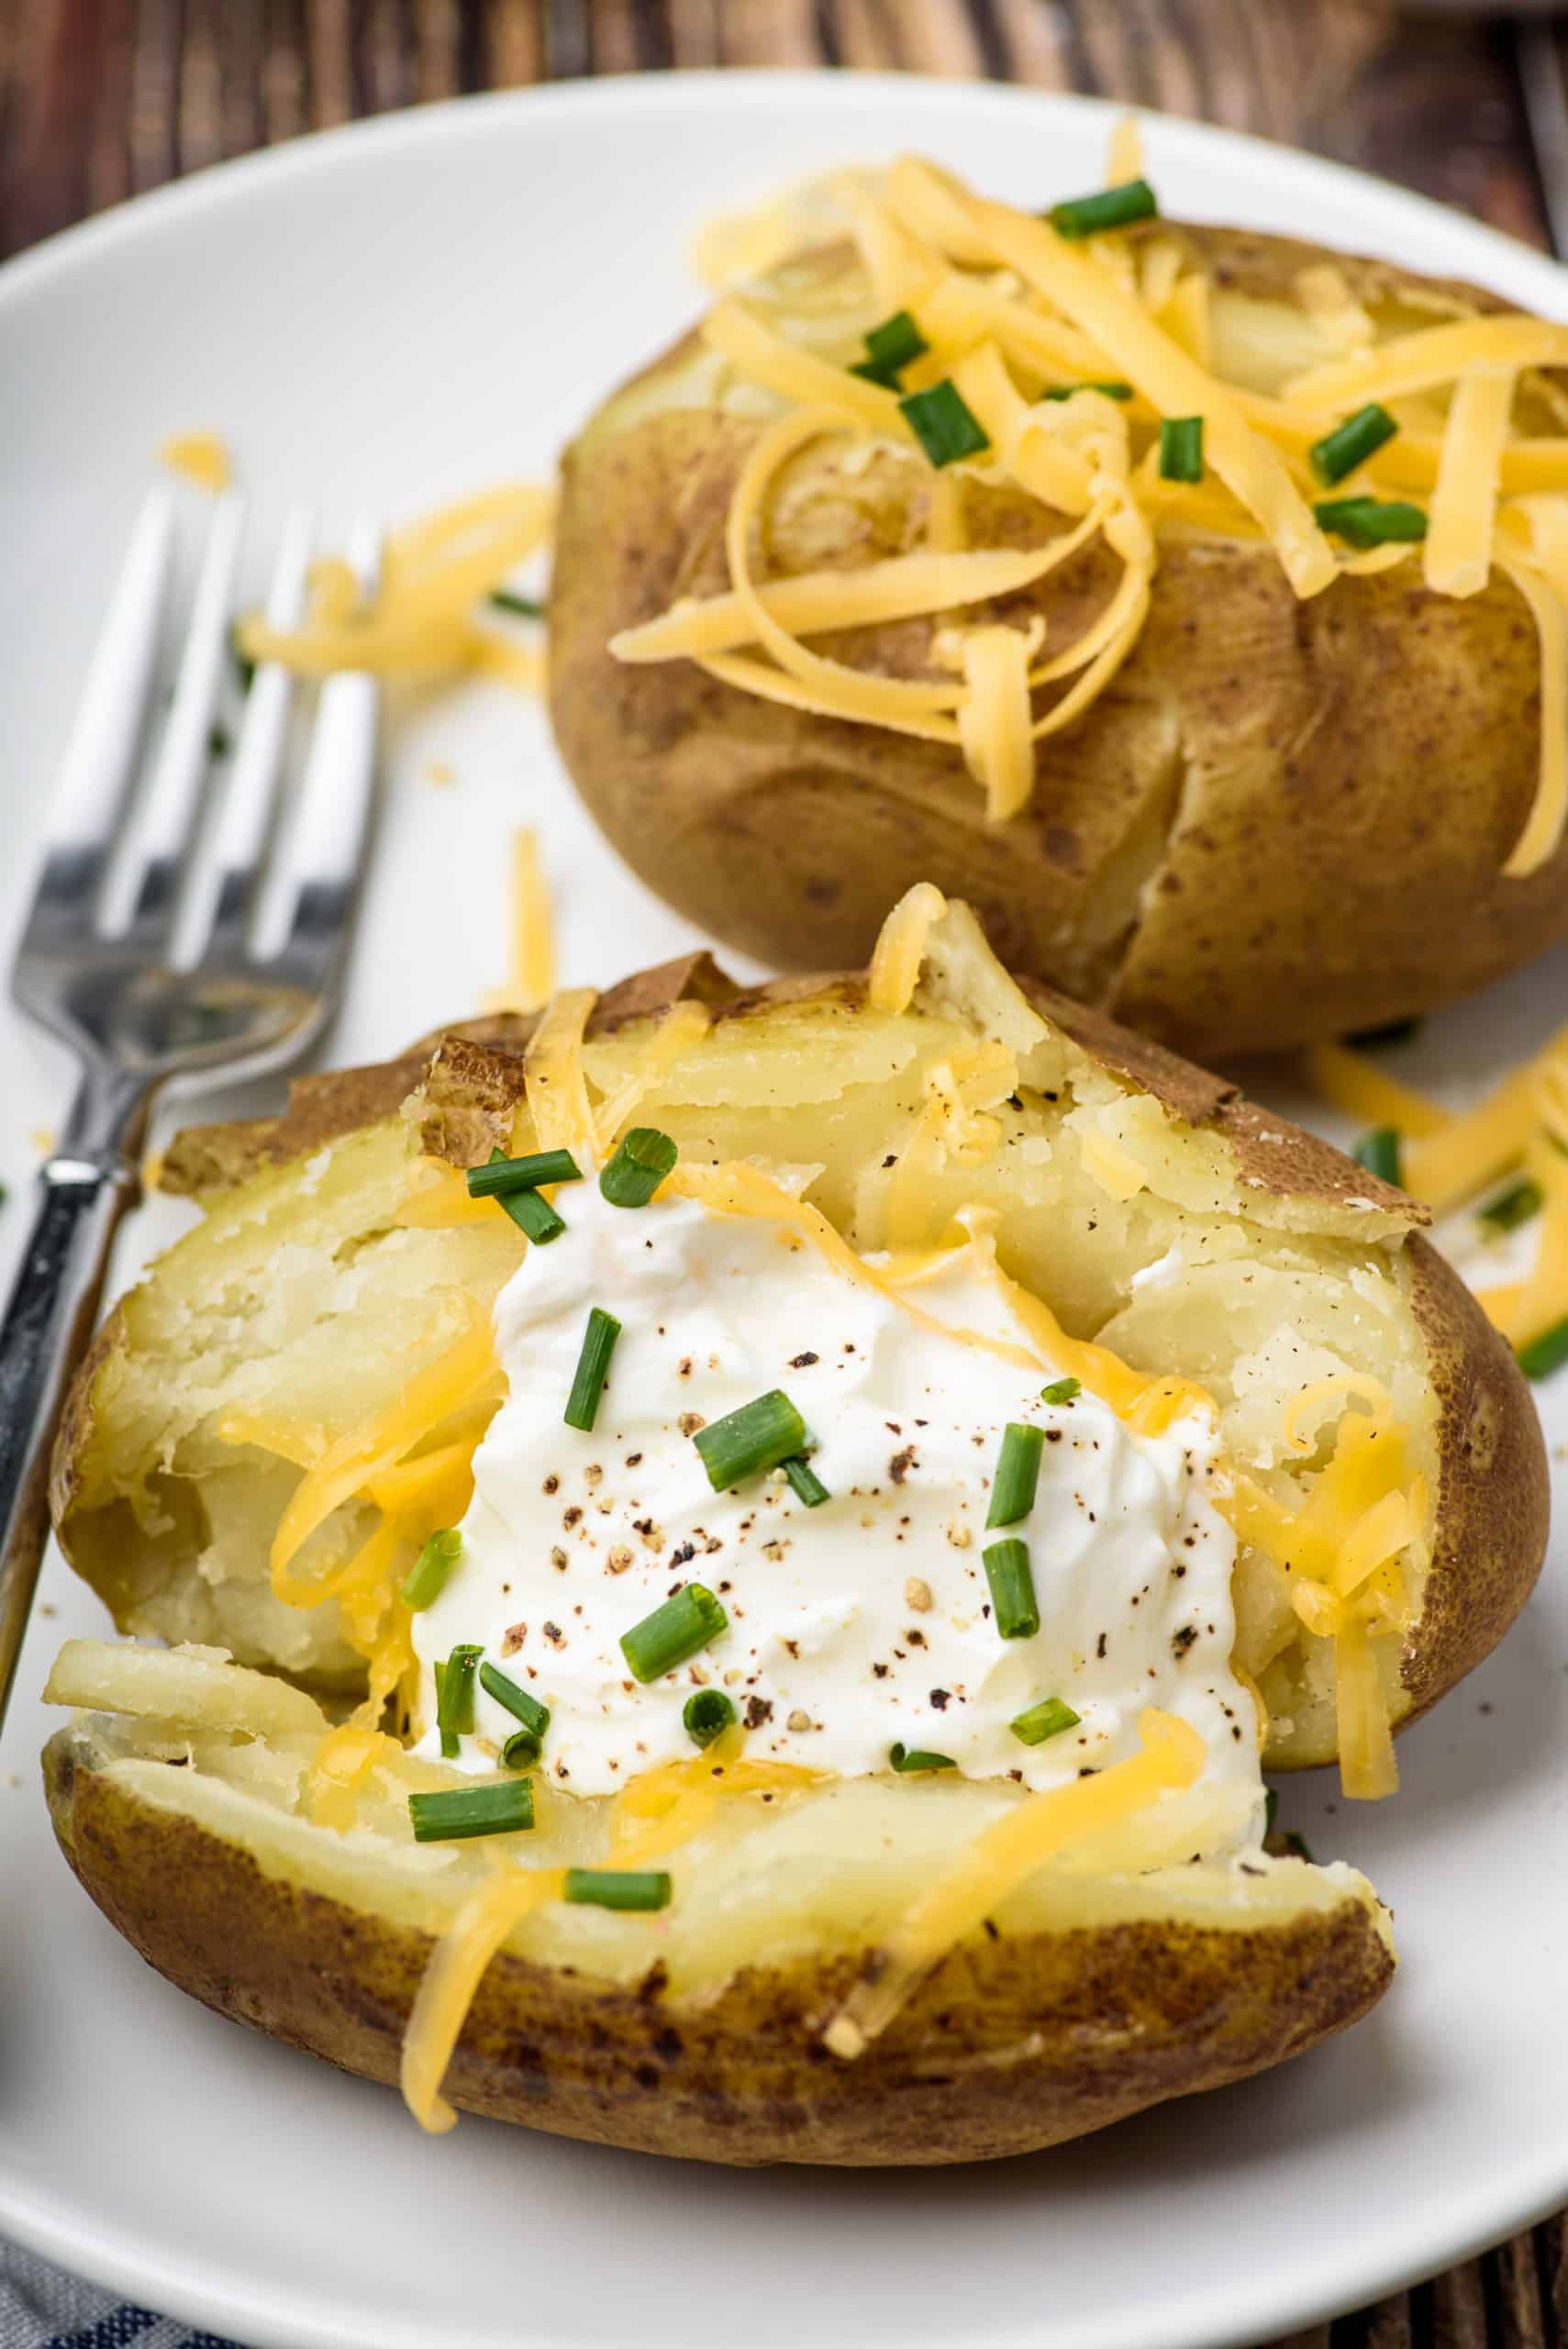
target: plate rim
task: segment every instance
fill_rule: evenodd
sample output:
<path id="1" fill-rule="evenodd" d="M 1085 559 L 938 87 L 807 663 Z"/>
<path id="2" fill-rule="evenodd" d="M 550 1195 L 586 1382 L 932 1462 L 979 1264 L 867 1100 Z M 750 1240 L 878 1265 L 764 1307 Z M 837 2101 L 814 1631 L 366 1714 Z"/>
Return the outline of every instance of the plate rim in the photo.
<path id="1" fill-rule="evenodd" d="M 1242 150 L 1251 170 L 1301 187 L 1361 193 L 1375 201 L 1370 242 L 1398 221 L 1457 257 L 1440 266 L 1486 281 L 1548 313 L 1568 313 L 1568 268 L 1506 232 L 1363 170 L 1248 132 L 1085 94 L 927 74 L 812 69 L 741 68 L 600 76 L 458 95 L 301 134 L 253 152 L 211 164 L 58 231 L 0 264 L 0 324 L 34 294 L 114 257 L 116 250 L 274 184 L 320 179 L 354 167 L 361 154 L 440 145 L 474 114 L 568 117 L 812 106 L 848 114 L 940 101 L 973 116 L 1037 111 L 1109 123 L 1134 112 L 1174 158 Z M 371 2332 L 339 2321 L 276 2292 L 264 2306 L 213 2268 L 172 2267 L 157 2254 L 139 2250 L 110 2223 L 84 2235 L 79 2213 L 28 2194 L 25 2183 L 0 2172 L 0 2222 L 13 2240 L 74 2274 L 183 2321 L 266 2349 L 360 2349 Z M 1398 2248 L 1345 2264 L 1332 2290 L 1275 2276 L 1279 2296 L 1218 2313 L 1202 2291 L 1173 2306 L 1162 2349 L 1243 2349 L 1264 2331 L 1283 2333 L 1372 2301 L 1476 2255 L 1541 2221 L 1568 2202 L 1568 2125 L 1553 2160 L 1518 2176 L 1488 2167 L 1494 2190 L 1475 2203 L 1459 2247 L 1429 2243 L 1418 2222 L 1407 2230 Z M 1135 2310 L 1096 2332 L 1096 2349 L 1141 2349 L 1143 2313 Z M 986 2334 L 986 2349 L 1031 2349 L 1036 2335 L 1027 2318 L 1018 2332 Z"/>

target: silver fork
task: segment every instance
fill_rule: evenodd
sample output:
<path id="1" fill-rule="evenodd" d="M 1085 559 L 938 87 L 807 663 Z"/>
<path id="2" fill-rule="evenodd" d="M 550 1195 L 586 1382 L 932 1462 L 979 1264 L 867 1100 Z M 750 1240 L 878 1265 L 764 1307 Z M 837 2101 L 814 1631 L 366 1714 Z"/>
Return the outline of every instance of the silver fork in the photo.
<path id="1" fill-rule="evenodd" d="M 48 1467 L 67 1387 L 92 1335 L 112 1234 L 139 1194 L 139 1158 L 153 1097 L 166 1082 L 249 1074 L 297 1058 L 337 1008 L 365 863 L 377 752 L 379 688 L 370 674 L 339 674 L 321 687 L 308 753 L 290 806 L 279 816 L 295 682 L 277 663 L 255 671 L 228 777 L 214 788 L 211 731 L 220 701 L 244 517 L 239 495 L 226 492 L 214 510 L 172 698 L 154 757 L 136 785 L 167 599 L 174 536 L 172 496 L 157 490 L 144 505 L 104 625 L 60 778 L 42 866 L 12 972 L 15 1003 L 78 1055 L 81 1076 L 59 1144 L 41 1169 L 36 1219 L 0 1333 L 0 1718 L 3 1721 L 47 1536 Z M 282 534 L 266 605 L 274 627 L 296 625 L 304 607 L 312 540 L 310 515 L 295 508 Z M 362 587 L 373 587 L 378 556 L 374 533 L 361 523 L 349 551 Z"/>

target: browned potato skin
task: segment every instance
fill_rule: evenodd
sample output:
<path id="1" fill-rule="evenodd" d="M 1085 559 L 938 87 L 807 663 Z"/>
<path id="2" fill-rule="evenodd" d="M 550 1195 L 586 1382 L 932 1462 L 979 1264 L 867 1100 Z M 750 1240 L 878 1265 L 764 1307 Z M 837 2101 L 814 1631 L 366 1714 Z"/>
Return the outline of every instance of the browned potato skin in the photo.
<path id="1" fill-rule="evenodd" d="M 1525 1604 L 1545 1557 L 1551 1475 L 1538 1415 L 1512 1353 L 1451 1267 L 1414 1228 L 1404 1247 L 1413 1308 L 1426 1339 L 1440 1409 L 1433 1553 L 1419 1615 L 1407 1635 L 1399 1672 L 1407 1704 L 1395 1729 L 1413 1721 L 1491 1653 Z M 393 1063 L 298 1079 L 284 1118 L 190 1130 L 176 1138 L 164 1161 L 165 1187 L 211 1195 L 367 1121 L 393 1116 L 436 1056 L 425 1098 L 422 1145 L 463 1165 L 477 1163 L 506 1137 L 522 1091 L 521 1053 L 533 1017 L 455 1024 Z M 1046 1016 L 1109 1070 L 1151 1095 L 1185 1124 L 1222 1133 L 1248 1180 L 1262 1193 L 1332 1203 L 1355 1196 L 1400 1211 L 1418 1228 L 1427 1211 L 1315 1137 L 1254 1108 L 1233 1085 L 1039 982 L 1021 983 Z M 716 1021 L 740 1020 L 819 992 L 841 1003 L 861 1000 L 864 984 L 857 974 L 787 979 L 748 990 L 736 985 L 704 953 L 635 974 L 597 999 L 588 1033 L 606 1033 L 695 996 L 709 1005 Z M 87 1437 L 93 1379 L 116 1341 L 117 1316 L 111 1315 L 72 1387 L 54 1459 L 50 1507 L 69 1555 L 75 1462 Z"/>
<path id="2" fill-rule="evenodd" d="M 917 879 L 930 879 L 970 900 L 1008 966 L 1045 976 L 1185 1052 L 1212 1055 L 1279 1050 L 1404 1016 L 1468 994 L 1539 952 L 1568 930 L 1568 845 L 1529 880 L 1501 875 L 1533 799 L 1539 751 L 1539 654 L 1529 608 L 1504 575 L 1466 601 L 1428 594 L 1413 568 L 1343 581 L 1300 603 L 1269 549 L 1216 539 L 1163 544 L 1148 625 L 1121 673 L 1080 722 L 1040 745 L 1036 796 L 1019 818 L 994 827 L 956 750 L 775 707 L 719 683 L 688 662 L 632 668 L 613 659 L 607 640 L 687 596 L 727 587 L 721 522 L 757 425 L 706 410 L 667 411 L 620 429 L 613 397 L 566 452 L 550 621 L 550 707 L 562 755 L 606 836 L 659 894 L 733 946 L 786 967 L 841 966 L 864 960 L 889 904 Z M 918 499 L 873 473 L 773 532 L 769 553 L 779 571 L 864 562 L 909 545 L 919 522 Z M 1218 282 L 1248 295 L 1288 299 L 1295 272 L 1323 250 L 1256 234 L 1191 228 L 1182 232 Z M 1051 640 L 1062 643 L 1109 596 L 1120 567 L 1096 546 L 1030 592 L 973 617 L 1051 616 Z M 901 623 L 823 640 L 821 648 L 883 674 L 921 673 L 927 624 Z M 1029 500 L 974 491 L 971 523 L 978 542 L 1033 543 L 1064 526 Z M 1351 286 L 1372 301 L 1421 300 L 1432 284 L 1383 264 L 1345 259 Z M 1487 296 L 1447 287 L 1440 294 L 1495 307 Z M 688 339 L 638 382 L 681 360 Z"/>
<path id="3" fill-rule="evenodd" d="M 486 1971 L 443 2084 L 447 2098 L 467 2110 L 592 2142 L 746 2166 L 785 2161 L 845 2165 L 951 2163 L 1033 2151 L 1087 2132 L 1165 2099 L 1235 2081 L 1297 2054 L 1362 2017 L 1384 1992 L 1396 1963 L 1363 1903 L 1349 1897 L 1333 1909 L 1250 1933 L 1146 1923 L 981 1942 L 954 1950 L 861 2059 L 845 2065 L 822 2049 L 817 2032 L 859 1971 L 856 1956 L 742 1972 L 715 1998 L 685 2006 L 666 1997 L 656 1968 L 634 1989 L 597 1984 L 504 1953 Z M 149 1805 L 78 1759 L 72 1730 L 52 1739 L 44 1757 L 51 1814 L 63 1852 L 92 1899 L 153 1967 L 213 2009 L 371 2079 L 396 2082 L 403 2033 L 432 1943 L 427 1937 L 263 1874 L 239 1847 Z"/>

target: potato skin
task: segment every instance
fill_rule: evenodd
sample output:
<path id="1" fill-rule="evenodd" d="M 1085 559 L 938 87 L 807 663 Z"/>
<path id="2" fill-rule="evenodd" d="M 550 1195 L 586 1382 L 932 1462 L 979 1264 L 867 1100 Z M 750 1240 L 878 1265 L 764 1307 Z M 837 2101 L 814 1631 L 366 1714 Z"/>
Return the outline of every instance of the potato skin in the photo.
<path id="1" fill-rule="evenodd" d="M 504 1954 L 485 1972 L 443 2087 L 460 2108 L 595 2143 L 746 2166 L 785 2161 L 852 2166 L 952 2163 L 1033 2151 L 1087 2132 L 1171 2097 L 1228 2084 L 1300 2053 L 1363 2015 L 1387 1987 L 1396 1962 L 1369 1905 L 1351 1895 L 1332 1909 L 1248 1932 L 1152 1922 L 981 1942 L 954 1950 L 862 2059 L 845 2065 L 822 2049 L 817 2032 L 858 1971 L 853 1955 L 740 1974 L 716 1997 L 684 2004 L 668 1997 L 654 1968 L 635 1989 L 606 1985 Z M 403 2035 L 430 1939 L 262 1872 L 241 1847 L 144 1802 L 82 1758 L 69 1729 L 45 1750 L 46 1786 L 61 1848 L 92 1899 L 151 1965 L 211 2009 L 370 2079 L 396 2082 Z"/>
<path id="2" fill-rule="evenodd" d="M 1503 573 L 1467 601 L 1428 594 L 1408 566 L 1297 601 L 1269 549 L 1216 540 L 1163 545 L 1150 618 L 1133 655 L 1082 720 L 1040 745 L 1035 799 L 1017 819 L 994 827 L 956 750 L 764 704 L 684 662 L 634 668 L 614 660 L 607 640 L 687 596 L 727 587 L 722 517 L 758 424 L 709 407 L 619 412 L 615 395 L 565 454 L 550 629 L 550 710 L 563 760 L 608 839 L 661 896 L 735 947 L 789 968 L 862 962 L 890 902 L 919 878 L 967 897 L 1008 967 L 1046 977 L 1187 1052 L 1216 1055 L 1284 1049 L 1426 1009 L 1474 990 L 1542 950 L 1568 930 L 1568 845 L 1526 881 L 1501 877 L 1533 797 L 1539 751 L 1539 655 L 1529 608 Z M 785 572 L 824 560 L 853 566 L 910 542 L 922 491 L 881 487 L 828 551 L 776 530 L 772 553 Z M 1288 298 L 1294 272 L 1322 250 L 1261 236 L 1181 230 L 1218 282 L 1254 298 Z M 1060 642 L 1108 596 L 1119 566 L 1092 547 L 1040 586 L 974 618 L 1046 613 Z M 822 640 L 825 649 L 883 674 L 911 674 L 925 658 L 924 623 L 902 623 Z M 1033 542 L 1062 525 L 1027 501 L 988 493 L 976 542 Z M 1426 283 L 1376 263 L 1343 261 L 1352 289 L 1385 303 Z M 635 394 L 690 360 L 689 338 L 627 389 Z"/>

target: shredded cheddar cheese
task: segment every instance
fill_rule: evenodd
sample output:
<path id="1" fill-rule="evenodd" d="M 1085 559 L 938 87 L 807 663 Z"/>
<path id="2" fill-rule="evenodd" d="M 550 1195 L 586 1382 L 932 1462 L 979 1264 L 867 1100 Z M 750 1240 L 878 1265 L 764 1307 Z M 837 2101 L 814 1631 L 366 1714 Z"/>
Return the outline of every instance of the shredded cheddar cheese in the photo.
<path id="1" fill-rule="evenodd" d="M 196 485 L 215 495 L 226 490 L 233 480 L 233 469 L 228 448 L 220 437 L 206 430 L 166 439 L 158 451 L 161 462 Z"/>
<path id="2" fill-rule="evenodd" d="M 867 998 L 871 1009 L 886 1014 L 902 1014 L 910 1005 L 924 960 L 930 929 L 947 912 L 947 900 L 931 883 L 918 883 L 906 893 L 884 921 L 877 939 L 868 972 Z"/>
<path id="3" fill-rule="evenodd" d="M 554 990 L 556 956 L 553 909 L 541 860 L 537 829 L 527 825 L 514 834 L 512 867 L 511 975 L 507 985 L 493 992 L 486 1004 L 490 1010 L 530 1012 L 541 1008 Z"/>
<path id="4" fill-rule="evenodd" d="M 1491 566 L 1502 453 L 1511 417 L 1516 379 L 1511 370 L 1477 369 L 1462 377 L 1455 387 L 1443 438 L 1424 552 L 1424 574 L 1429 589 L 1461 597 L 1476 594 L 1486 586 Z"/>

